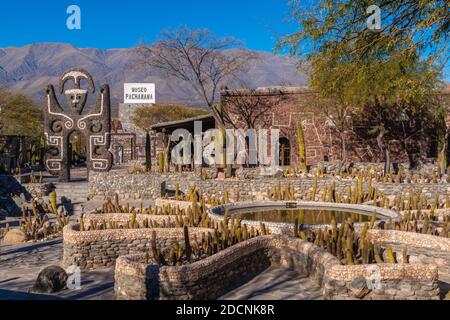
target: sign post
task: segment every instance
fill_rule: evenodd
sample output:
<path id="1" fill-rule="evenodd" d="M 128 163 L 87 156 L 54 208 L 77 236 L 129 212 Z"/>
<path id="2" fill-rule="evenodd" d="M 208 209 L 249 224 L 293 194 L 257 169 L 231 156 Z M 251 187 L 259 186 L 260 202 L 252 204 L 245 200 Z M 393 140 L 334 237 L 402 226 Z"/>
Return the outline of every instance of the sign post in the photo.
<path id="1" fill-rule="evenodd" d="M 156 104 L 155 89 L 155 84 L 151 83 L 124 83 L 124 104 Z"/>

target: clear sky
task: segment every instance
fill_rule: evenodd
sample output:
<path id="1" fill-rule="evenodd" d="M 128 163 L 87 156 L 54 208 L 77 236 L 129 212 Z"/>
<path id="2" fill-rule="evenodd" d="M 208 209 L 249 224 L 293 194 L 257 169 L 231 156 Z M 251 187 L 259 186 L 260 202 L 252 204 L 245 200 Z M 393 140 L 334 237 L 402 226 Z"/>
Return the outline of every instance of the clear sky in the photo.
<path id="1" fill-rule="evenodd" d="M 67 42 L 79 47 L 114 48 L 132 47 L 143 40 L 153 42 L 164 28 L 172 28 L 186 25 L 192 28 L 207 28 L 220 36 L 232 36 L 243 41 L 248 48 L 257 50 L 272 51 L 278 34 L 286 34 L 294 29 L 285 21 L 289 18 L 287 0 L 227 0 L 223 1 L 211 0 L 94 0 L 38 0 L 26 1 L 2 0 L 0 6 L 0 47 L 19 46 L 37 42 Z M 73 3 L 81 8 L 81 30 L 70 30 L 66 27 L 67 7 Z"/>
<path id="2" fill-rule="evenodd" d="M 272 51 L 278 37 L 295 31 L 295 25 L 288 22 L 289 16 L 288 0 L 133 0 L 32 0 L 28 1 L 14 0 L 1 0 L 0 9 L 0 47 L 19 46 L 40 42 L 65 42 L 81 48 L 89 47 L 102 48 L 125 48 L 132 47 L 142 41 L 149 43 L 155 41 L 162 30 L 166 28 L 174 28 L 184 25 L 193 28 L 207 28 L 219 36 L 231 36 L 243 41 L 247 48 L 255 50 Z M 74 4 L 81 8 L 81 30 L 69 30 L 66 25 L 68 7 Z M 450 66 L 446 66 L 445 79 L 450 82 Z"/>

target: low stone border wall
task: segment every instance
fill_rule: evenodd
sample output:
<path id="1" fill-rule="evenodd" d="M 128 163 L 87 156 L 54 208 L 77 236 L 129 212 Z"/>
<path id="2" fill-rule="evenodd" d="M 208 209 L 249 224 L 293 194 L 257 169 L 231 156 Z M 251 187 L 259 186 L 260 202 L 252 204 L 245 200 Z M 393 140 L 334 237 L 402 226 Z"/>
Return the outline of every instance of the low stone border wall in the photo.
<path id="1" fill-rule="evenodd" d="M 257 209 L 277 207 L 281 210 L 288 208 L 289 205 L 294 204 L 296 205 L 296 209 L 307 209 L 329 210 L 354 212 L 371 216 L 375 210 L 378 215 L 385 217 L 384 221 L 390 218 L 394 220 L 398 220 L 402 217 L 397 212 L 387 209 L 372 206 L 364 205 L 341 204 L 335 203 L 309 202 L 295 201 L 260 201 L 256 202 L 243 202 L 224 205 L 212 208 L 208 212 L 209 216 L 214 220 L 218 221 L 222 221 L 227 208 L 229 210 L 229 214 L 232 215 L 234 210 L 239 210 L 251 208 Z M 280 234 L 293 235 L 293 223 L 280 223 L 264 222 L 265 226 L 269 229 L 272 234 Z M 258 221 L 243 220 L 242 223 L 248 226 L 259 227 L 261 223 Z M 305 225 L 302 227 L 313 229 L 323 228 L 327 225 Z M 356 228 L 361 228 L 363 224 L 355 223 Z"/>
<path id="2" fill-rule="evenodd" d="M 403 244 L 408 246 L 412 246 L 424 248 L 433 250 L 448 251 L 450 254 L 450 238 L 447 238 L 430 235 L 411 232 L 406 232 L 390 230 L 368 230 L 367 234 L 367 238 L 373 241 L 381 242 L 394 243 L 398 243 Z"/>
<path id="3" fill-rule="evenodd" d="M 417 264 L 375 264 L 373 265 L 341 266 L 334 266 L 326 271 L 324 279 L 324 297 L 328 300 L 339 300 L 351 298 L 370 300 L 439 300 L 438 274 L 436 266 L 428 266 Z"/>
<path id="4" fill-rule="evenodd" d="M 102 223 L 116 222 L 119 226 L 123 226 L 133 218 L 133 214 L 127 213 L 110 213 L 104 214 L 92 213 L 88 213 L 83 216 L 83 221 L 86 227 L 92 222 L 96 222 L 97 224 Z M 171 222 L 175 222 L 176 216 L 170 215 L 156 215 L 136 214 L 136 221 L 141 224 L 146 220 L 150 221 L 151 220 L 160 223 L 167 222 L 165 223 Z"/>
<path id="5" fill-rule="evenodd" d="M 313 177 L 284 178 L 268 178 L 252 180 L 238 179 L 214 180 L 202 180 L 198 174 L 192 172 L 161 174 L 130 174 L 122 170 L 113 170 L 107 173 L 92 173 L 89 178 L 88 191 L 89 198 L 100 197 L 98 198 L 111 197 L 118 193 L 120 200 L 155 200 L 163 195 L 166 186 L 179 184 L 180 191 L 187 193 L 191 187 L 195 185 L 206 194 L 213 194 L 220 198 L 228 191 L 230 199 L 235 199 L 238 191 L 240 201 L 265 200 L 268 191 L 280 185 L 285 186 L 291 185 L 297 198 L 309 193 L 314 183 Z M 377 188 L 386 196 L 396 195 L 400 192 L 419 191 L 423 192 L 429 199 L 433 199 L 436 193 L 443 195 L 450 192 L 450 186 L 446 183 L 383 183 L 379 182 L 372 185 Z M 354 187 L 356 182 L 335 177 L 329 176 L 320 178 L 317 183 L 318 190 L 322 190 L 325 186 L 329 186 L 336 181 L 337 191 L 346 195 L 349 186 Z"/>
<path id="6" fill-rule="evenodd" d="M 450 275 L 450 238 L 446 238 L 424 234 L 387 230 L 368 230 L 367 238 L 374 242 L 378 242 L 385 246 L 391 245 L 396 256 L 397 261 L 401 263 L 403 262 L 403 257 L 402 253 L 403 247 L 407 247 L 407 253 L 410 264 L 424 264 L 438 267 L 439 275 Z"/>
<path id="7" fill-rule="evenodd" d="M 116 264 L 115 279 L 115 294 L 118 299 L 165 299 L 178 300 L 217 299 L 235 285 L 250 279 L 254 275 L 274 264 L 295 270 L 310 277 L 322 288 L 325 299 L 335 300 L 342 299 L 439 299 L 438 276 L 437 267 L 417 264 L 393 264 L 371 265 L 345 266 L 335 257 L 311 243 L 302 240 L 280 235 L 273 235 L 255 238 L 239 244 L 201 261 L 182 267 L 160 267 L 154 264 L 143 264 L 143 255 L 132 255 L 119 257 Z"/>
<path id="8" fill-rule="evenodd" d="M 152 231 L 156 231 L 156 240 L 158 245 L 162 247 L 169 246 L 172 241 L 176 240 L 180 241 L 184 239 L 183 229 L 176 228 L 158 229 L 121 229 L 107 230 L 79 231 L 79 224 L 69 224 L 63 230 L 63 245 L 64 249 L 63 260 L 63 266 L 77 265 L 82 269 L 93 269 L 114 266 L 116 260 L 119 256 L 142 252 L 150 252 Z M 192 238 L 195 235 L 200 236 L 204 232 L 212 232 L 212 229 L 192 228 L 189 233 Z"/>
<path id="9" fill-rule="evenodd" d="M 117 299 L 151 299 L 174 300 L 188 300 L 217 299 L 235 285 L 254 276 L 273 264 L 279 265 L 297 270 L 301 273 L 311 276 L 317 283 L 321 285 L 325 269 L 340 263 L 337 258 L 308 242 L 285 236 L 278 235 L 276 236 L 266 236 L 254 238 L 222 251 L 215 255 L 192 264 L 180 267 L 159 267 L 155 265 L 144 265 L 143 260 L 143 255 L 122 256 L 117 260 L 115 274 L 115 291 Z"/>

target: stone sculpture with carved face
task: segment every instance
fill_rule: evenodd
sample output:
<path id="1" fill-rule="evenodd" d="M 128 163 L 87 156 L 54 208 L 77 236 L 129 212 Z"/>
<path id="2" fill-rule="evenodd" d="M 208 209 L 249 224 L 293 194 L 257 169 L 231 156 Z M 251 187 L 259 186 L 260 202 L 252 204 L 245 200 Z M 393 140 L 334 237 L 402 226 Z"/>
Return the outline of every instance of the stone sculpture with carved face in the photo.
<path id="1" fill-rule="evenodd" d="M 112 165 L 112 155 L 109 151 L 111 135 L 110 94 L 108 85 L 102 85 L 94 107 L 88 114 L 82 114 L 88 99 L 89 90 L 95 94 L 95 87 L 91 75 L 83 69 L 70 69 L 61 76 L 59 84 L 61 94 L 65 94 L 68 104 L 67 112 L 61 107 L 56 97 L 53 85 L 47 87 L 45 95 L 45 135 L 47 148 L 45 164 L 49 172 L 55 175 L 59 174 L 60 181 L 70 181 L 70 137 L 75 131 L 85 135 L 87 143 L 87 162 L 88 170 L 99 171 L 109 171 Z M 70 82 L 74 83 L 72 88 L 66 88 Z M 88 89 L 81 88 L 86 82 Z"/>

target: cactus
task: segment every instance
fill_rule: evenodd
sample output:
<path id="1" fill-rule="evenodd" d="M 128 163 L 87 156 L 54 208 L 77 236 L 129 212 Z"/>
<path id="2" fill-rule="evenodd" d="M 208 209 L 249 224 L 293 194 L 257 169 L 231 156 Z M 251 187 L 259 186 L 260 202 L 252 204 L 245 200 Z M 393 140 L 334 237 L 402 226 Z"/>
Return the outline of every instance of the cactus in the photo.
<path id="1" fill-rule="evenodd" d="M 51 200 L 51 205 L 52 213 L 56 214 L 57 212 L 57 196 L 55 191 L 54 191 L 50 194 Z"/>
<path id="2" fill-rule="evenodd" d="M 297 124 L 297 135 L 299 150 L 299 162 L 300 168 L 302 172 L 307 173 L 306 156 L 306 149 L 304 136 L 303 129 L 300 121 Z"/>
<path id="3" fill-rule="evenodd" d="M 159 168 L 159 172 L 162 173 L 164 172 L 164 162 L 165 158 L 164 153 L 160 152 L 162 153 L 159 153 L 158 164 Z"/>
<path id="4" fill-rule="evenodd" d="M 389 263 L 395 264 L 396 262 L 393 252 L 393 250 L 391 246 L 388 246 L 387 251 L 387 256 Z"/>
<path id="5" fill-rule="evenodd" d="M 190 243 L 188 227 L 186 225 L 183 230 L 184 230 L 184 234 L 185 248 L 186 257 L 189 262 L 193 261 L 191 259 L 191 257 L 192 251 Z"/>
<path id="6" fill-rule="evenodd" d="M 408 248 L 406 246 L 403 249 L 402 254 L 403 262 L 402 260 L 403 264 L 409 264 L 408 252 Z"/>
<path id="7" fill-rule="evenodd" d="M 175 195 L 175 200 L 179 200 L 180 193 L 179 190 L 179 185 L 177 182 L 176 186 Z"/>
<path id="8" fill-rule="evenodd" d="M 374 246 L 374 257 L 377 264 L 381 264 L 384 263 L 383 258 L 382 260 L 380 245 L 375 243 Z"/>
<path id="9" fill-rule="evenodd" d="M 151 140 L 149 132 L 147 130 L 146 134 L 145 149 L 145 155 L 146 163 L 145 161 L 146 171 L 149 172 L 150 172 L 152 168 L 151 155 Z"/>
<path id="10" fill-rule="evenodd" d="M 318 177 L 316 174 L 314 177 L 313 185 L 313 189 L 311 197 L 311 201 L 315 201 L 317 192 Z"/>
<path id="11" fill-rule="evenodd" d="M 375 210 L 372 214 L 369 226 L 369 229 L 373 229 L 375 225 L 377 215 L 377 211 Z"/>

